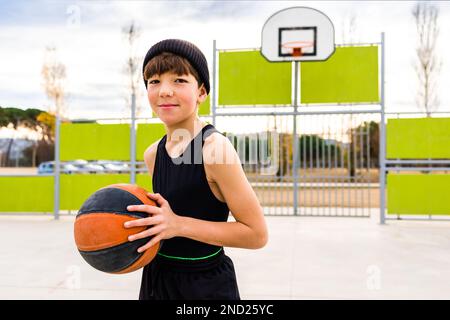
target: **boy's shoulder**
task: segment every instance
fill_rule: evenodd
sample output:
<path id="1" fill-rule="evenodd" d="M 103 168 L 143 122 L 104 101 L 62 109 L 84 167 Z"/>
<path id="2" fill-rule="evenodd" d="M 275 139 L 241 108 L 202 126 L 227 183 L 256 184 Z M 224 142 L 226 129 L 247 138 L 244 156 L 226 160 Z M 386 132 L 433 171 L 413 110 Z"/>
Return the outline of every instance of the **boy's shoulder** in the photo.
<path id="1" fill-rule="evenodd" d="M 158 145 L 162 138 L 158 140 L 150 145 L 144 152 L 144 161 L 148 168 L 151 172 L 153 171 L 153 167 L 156 156 Z"/>
<path id="2" fill-rule="evenodd" d="M 214 131 L 205 138 L 204 143 L 204 147 L 208 148 L 222 146 L 226 144 L 227 146 L 232 145 L 229 139 L 221 133 L 218 131 Z"/>
<path id="3" fill-rule="evenodd" d="M 146 155 L 156 154 L 157 149 L 158 145 L 162 138 L 160 138 L 160 139 L 153 143 L 148 147 L 147 148 L 144 153 L 144 157 Z"/>
<path id="4" fill-rule="evenodd" d="M 222 164 L 229 163 L 230 160 L 234 159 L 237 155 L 236 151 L 233 145 L 229 139 L 225 136 L 219 132 L 214 132 L 207 137 L 206 137 L 204 141 L 203 152 L 205 164 Z"/>

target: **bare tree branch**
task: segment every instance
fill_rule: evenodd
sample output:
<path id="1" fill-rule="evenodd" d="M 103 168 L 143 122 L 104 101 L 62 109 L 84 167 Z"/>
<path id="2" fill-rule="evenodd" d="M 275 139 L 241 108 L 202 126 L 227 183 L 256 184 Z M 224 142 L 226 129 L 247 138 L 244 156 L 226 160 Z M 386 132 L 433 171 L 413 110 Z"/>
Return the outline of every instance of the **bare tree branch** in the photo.
<path id="1" fill-rule="evenodd" d="M 65 65 L 57 60 L 55 47 L 47 46 L 45 50 L 45 60 L 42 68 L 41 73 L 43 80 L 43 86 L 46 94 L 49 99 L 53 101 L 54 105 L 50 108 L 49 112 L 55 113 L 59 109 L 61 117 L 66 114 L 64 101 L 65 95 L 65 91 L 66 69 Z"/>
<path id="2" fill-rule="evenodd" d="M 439 74 L 442 67 L 442 61 L 437 57 L 436 46 L 439 34 L 438 17 L 439 19 L 439 8 L 432 4 L 425 2 L 417 2 L 412 11 L 416 26 L 417 36 L 417 45 L 416 50 L 417 60 L 414 65 L 415 70 L 418 78 L 419 86 L 416 98 L 416 102 L 419 109 L 424 109 L 428 117 L 437 109 L 439 102 L 437 87 Z"/>

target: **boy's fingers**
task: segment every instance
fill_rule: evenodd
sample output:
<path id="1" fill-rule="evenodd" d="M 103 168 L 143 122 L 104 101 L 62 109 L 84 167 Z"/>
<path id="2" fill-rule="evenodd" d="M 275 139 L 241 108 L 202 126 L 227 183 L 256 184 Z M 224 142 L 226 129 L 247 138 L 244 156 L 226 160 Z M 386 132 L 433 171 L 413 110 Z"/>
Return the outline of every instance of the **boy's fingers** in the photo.
<path id="1" fill-rule="evenodd" d="M 157 223 L 157 220 L 153 217 L 150 217 L 146 218 L 136 219 L 134 220 L 125 222 L 124 225 L 125 228 L 127 228 L 143 226 L 153 225 Z"/>
<path id="2" fill-rule="evenodd" d="M 148 234 L 149 230 L 145 230 L 145 231 L 135 234 L 128 236 L 128 241 L 131 241 L 129 242 L 136 240 L 144 238 L 148 236 Z"/>
<path id="3" fill-rule="evenodd" d="M 132 235 L 127 238 L 129 239 L 127 240 L 132 241 L 148 237 L 153 236 L 161 232 L 162 228 L 157 226 L 146 230 L 137 234 Z"/>
<path id="4" fill-rule="evenodd" d="M 159 193 L 154 194 L 150 193 L 146 194 L 153 200 L 157 200 L 156 201 L 160 206 L 168 202 L 167 201 L 167 200 L 162 197 Z"/>
<path id="5" fill-rule="evenodd" d="M 148 249 L 153 246 L 161 240 L 160 237 L 161 236 L 157 236 L 153 238 L 147 243 L 147 244 L 139 248 L 138 247 L 138 252 L 140 253 Z"/>
<path id="6" fill-rule="evenodd" d="M 130 205 L 126 207 L 128 211 L 133 211 L 146 212 L 150 214 L 154 214 L 158 213 L 159 208 L 149 205 Z"/>

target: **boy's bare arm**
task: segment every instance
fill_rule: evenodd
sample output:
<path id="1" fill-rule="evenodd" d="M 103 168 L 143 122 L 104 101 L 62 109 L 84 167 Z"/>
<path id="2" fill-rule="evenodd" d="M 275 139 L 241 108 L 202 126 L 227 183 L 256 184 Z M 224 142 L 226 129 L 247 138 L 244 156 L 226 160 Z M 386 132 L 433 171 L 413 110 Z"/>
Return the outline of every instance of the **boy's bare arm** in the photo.
<path id="1" fill-rule="evenodd" d="M 219 134 L 213 134 L 205 140 L 204 153 L 205 169 L 210 177 L 218 186 L 236 222 L 212 222 L 185 217 L 181 217 L 181 225 L 180 234 L 185 237 L 212 244 L 233 247 L 250 248 L 254 249 L 263 247 L 266 243 L 268 238 L 267 229 L 262 209 L 254 191 L 248 181 L 243 170 L 238 156 L 230 141 L 225 137 Z"/>
<path id="2" fill-rule="evenodd" d="M 231 222 L 214 222 L 181 216 L 173 212 L 168 202 L 160 194 L 149 194 L 149 197 L 157 202 L 160 207 L 144 206 L 134 206 L 128 210 L 144 211 L 149 213 L 151 217 L 127 222 L 126 227 L 151 225 L 151 228 L 130 237 L 130 241 L 150 236 L 155 237 L 138 250 L 142 251 L 147 249 L 163 239 L 167 239 L 177 236 L 185 237 L 199 241 L 219 246 L 255 249 L 263 247 L 267 243 L 268 234 L 263 212 L 258 200 L 243 171 L 237 154 L 230 142 L 225 137 L 213 134 L 205 142 L 205 154 L 210 151 L 209 155 L 215 154 L 212 149 L 223 148 L 221 155 L 226 155 L 229 161 L 223 161 L 219 158 L 213 159 L 209 156 L 205 155 L 205 168 L 213 180 L 219 187 L 235 220 Z"/>

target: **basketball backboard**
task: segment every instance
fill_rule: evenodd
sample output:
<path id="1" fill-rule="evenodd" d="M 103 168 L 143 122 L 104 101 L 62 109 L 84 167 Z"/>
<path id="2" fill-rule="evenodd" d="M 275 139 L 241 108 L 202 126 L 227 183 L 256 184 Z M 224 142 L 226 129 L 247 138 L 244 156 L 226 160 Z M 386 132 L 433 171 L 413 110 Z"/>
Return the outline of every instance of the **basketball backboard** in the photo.
<path id="1" fill-rule="evenodd" d="M 293 7 L 284 9 L 275 13 L 267 20 L 262 29 L 262 36 L 261 53 L 269 61 L 303 61 L 326 60 L 335 52 L 334 33 L 334 27 L 330 19 L 323 13 L 315 9 L 306 7 Z"/>

